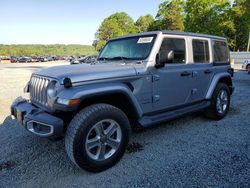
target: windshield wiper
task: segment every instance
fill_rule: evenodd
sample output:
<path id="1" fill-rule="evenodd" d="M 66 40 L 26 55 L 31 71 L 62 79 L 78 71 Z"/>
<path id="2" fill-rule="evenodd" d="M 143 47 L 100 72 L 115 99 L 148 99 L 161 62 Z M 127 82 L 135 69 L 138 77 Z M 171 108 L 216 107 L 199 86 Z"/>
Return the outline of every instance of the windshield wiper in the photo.
<path id="1" fill-rule="evenodd" d="M 113 57 L 101 57 L 97 59 L 105 62 L 107 60 L 112 60 L 110 61 L 115 60 L 121 60 L 125 63 L 127 63 L 126 60 L 135 60 L 135 58 L 131 58 L 123 56 L 117 56 Z"/>
<path id="2" fill-rule="evenodd" d="M 121 60 L 125 62 L 127 60 L 132 60 L 135 58 L 131 58 L 123 56 L 118 56 L 114 57 L 108 58 L 108 60 Z"/>

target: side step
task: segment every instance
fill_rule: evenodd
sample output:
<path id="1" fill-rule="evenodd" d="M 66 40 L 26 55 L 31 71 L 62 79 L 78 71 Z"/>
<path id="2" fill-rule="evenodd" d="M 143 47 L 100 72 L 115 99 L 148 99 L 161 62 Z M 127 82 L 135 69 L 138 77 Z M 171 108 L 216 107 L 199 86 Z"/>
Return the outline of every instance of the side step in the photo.
<path id="1" fill-rule="evenodd" d="M 202 101 L 202 102 L 197 104 L 185 107 L 180 108 L 176 110 L 170 111 L 169 111 L 162 113 L 150 116 L 144 116 L 140 119 L 139 120 L 140 125 L 144 127 L 148 127 L 152 125 L 161 123 L 167 121 L 175 119 L 178 117 L 182 116 L 186 114 L 194 112 L 199 111 L 209 106 L 210 104 L 210 102 L 208 101 Z"/>

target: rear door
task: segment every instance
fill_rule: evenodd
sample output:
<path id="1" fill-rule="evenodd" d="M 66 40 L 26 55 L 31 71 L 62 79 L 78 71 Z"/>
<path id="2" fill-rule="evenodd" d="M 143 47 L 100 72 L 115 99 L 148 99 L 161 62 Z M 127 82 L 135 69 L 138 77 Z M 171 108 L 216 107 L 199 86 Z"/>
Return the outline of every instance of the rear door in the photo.
<path id="1" fill-rule="evenodd" d="M 191 91 L 191 95 L 190 102 L 195 102 L 199 101 L 204 100 L 210 84 L 213 76 L 214 74 L 214 70 L 212 61 L 211 44 L 210 40 L 208 39 L 196 38 L 191 38 L 190 41 L 192 52 L 192 59 L 193 59 L 191 64 L 192 66 L 192 78 Z"/>

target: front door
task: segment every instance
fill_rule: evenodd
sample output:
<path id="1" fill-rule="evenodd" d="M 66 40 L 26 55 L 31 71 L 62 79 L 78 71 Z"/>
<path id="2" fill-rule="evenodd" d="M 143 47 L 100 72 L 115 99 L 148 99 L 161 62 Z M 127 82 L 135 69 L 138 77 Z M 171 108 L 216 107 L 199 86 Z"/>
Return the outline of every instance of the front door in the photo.
<path id="1" fill-rule="evenodd" d="M 160 54 L 167 54 L 172 50 L 174 54 L 174 58 L 170 61 L 166 61 L 165 66 L 161 68 L 156 69 L 153 73 L 152 79 L 153 83 L 153 111 L 162 111 L 182 106 L 187 104 L 190 102 L 192 82 L 192 72 L 190 64 L 186 64 L 187 56 L 187 42 L 185 38 L 179 37 L 174 38 L 168 37 L 163 40 L 160 50 Z"/>

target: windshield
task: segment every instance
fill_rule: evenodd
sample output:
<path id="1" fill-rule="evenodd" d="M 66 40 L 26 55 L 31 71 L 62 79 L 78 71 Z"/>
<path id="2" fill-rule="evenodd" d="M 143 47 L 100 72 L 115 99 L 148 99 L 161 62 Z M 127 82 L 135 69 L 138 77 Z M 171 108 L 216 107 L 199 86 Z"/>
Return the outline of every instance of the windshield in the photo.
<path id="1" fill-rule="evenodd" d="M 98 60 L 115 60 L 119 59 L 124 60 L 143 60 L 147 58 L 148 57 L 155 40 L 155 36 L 151 35 L 152 36 L 143 36 L 133 37 L 115 40 L 109 41 L 103 49 L 100 54 Z"/>

